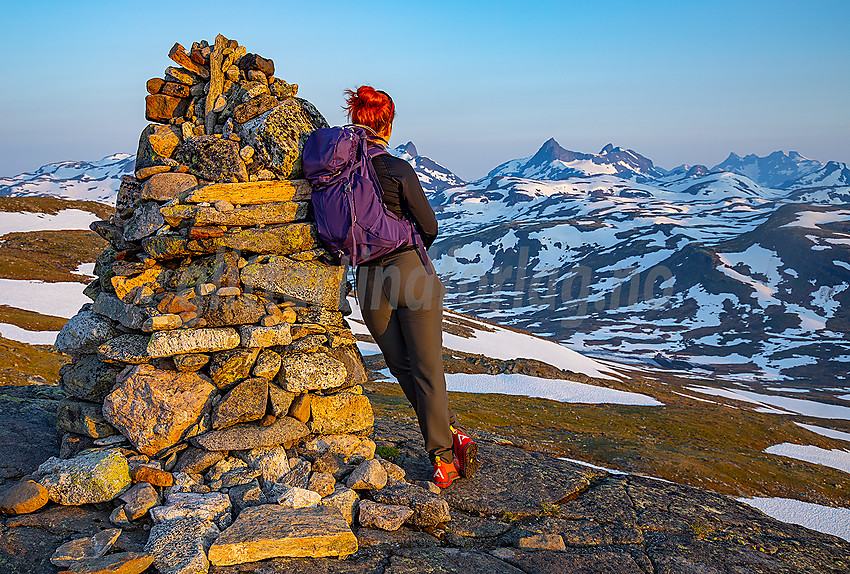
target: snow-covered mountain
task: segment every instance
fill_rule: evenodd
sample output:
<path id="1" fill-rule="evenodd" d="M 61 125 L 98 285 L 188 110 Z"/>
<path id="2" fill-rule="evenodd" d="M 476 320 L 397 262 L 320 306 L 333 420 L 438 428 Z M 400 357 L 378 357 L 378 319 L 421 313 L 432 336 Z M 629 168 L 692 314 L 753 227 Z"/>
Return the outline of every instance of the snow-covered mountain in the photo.
<path id="1" fill-rule="evenodd" d="M 425 192 L 429 196 L 451 187 L 463 185 L 464 181 L 448 169 L 426 156 L 419 155 L 413 141 L 389 150 L 390 153 L 407 161 L 411 164 L 417 174 Z"/>
<path id="2" fill-rule="evenodd" d="M 606 175 L 616 175 L 620 178 L 643 183 L 664 175 L 663 171 L 655 167 L 652 161 L 632 150 L 628 150 L 608 144 L 597 154 L 581 153 L 563 149 L 554 138 L 549 138 L 533 156 L 509 161 L 498 166 L 489 173 L 487 177 L 512 176 L 543 180 L 561 180 L 577 176 Z"/>
<path id="3" fill-rule="evenodd" d="M 135 156 L 124 153 L 117 153 L 94 162 L 78 161 L 66 161 L 48 164 L 31 173 L 24 173 L 10 177 L 0 177 L 0 196 L 47 196 L 65 199 L 98 201 L 107 203 L 114 202 L 123 175 L 132 174 L 134 170 Z"/>
<path id="4" fill-rule="evenodd" d="M 786 152 L 776 151 L 766 156 L 762 157 L 751 154 L 742 157 L 732 152 L 723 162 L 713 167 L 712 171 L 722 170 L 739 174 L 746 176 L 757 183 L 766 187 L 785 188 L 789 183 L 824 167 L 822 162 L 807 158 L 795 151 Z"/>

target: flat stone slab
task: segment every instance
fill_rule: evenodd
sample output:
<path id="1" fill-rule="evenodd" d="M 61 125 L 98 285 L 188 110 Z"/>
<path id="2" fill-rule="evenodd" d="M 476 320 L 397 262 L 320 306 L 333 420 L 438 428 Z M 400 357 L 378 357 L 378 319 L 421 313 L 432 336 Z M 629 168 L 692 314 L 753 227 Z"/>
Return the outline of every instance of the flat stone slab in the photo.
<path id="1" fill-rule="evenodd" d="M 245 450 L 261 447 L 271 447 L 294 442 L 311 433 L 304 424 L 291 417 L 281 417 L 265 428 L 254 423 L 238 424 L 227 428 L 210 432 L 191 438 L 191 442 L 194 446 L 210 451 Z"/>
<path id="2" fill-rule="evenodd" d="M 315 558 L 332 556 L 343 557 L 355 553 L 358 548 L 357 540 L 341 513 L 335 509 L 326 507 L 289 509 L 274 505 L 262 505 L 244 509 L 236 520 L 210 547 L 208 557 L 212 564 L 224 566 L 258 561 L 278 557 L 311 557 Z"/>
<path id="3" fill-rule="evenodd" d="M 522 517 L 538 515 L 544 505 L 553 504 L 579 494 L 606 476 L 605 472 L 559 460 L 544 454 L 482 441 L 479 445 L 479 458 L 482 466 L 473 478 L 457 481 L 443 492 L 443 498 L 453 507 L 470 512 L 482 512 L 499 516 L 508 511 Z"/>
<path id="4" fill-rule="evenodd" d="M 153 333 L 147 348 L 147 352 L 150 357 L 166 357 L 178 354 L 193 353 L 203 353 L 227 350 L 237 347 L 240 343 L 240 339 L 236 330 L 231 327 L 223 327 L 219 328 L 174 330 L 176 331 L 161 331 Z"/>

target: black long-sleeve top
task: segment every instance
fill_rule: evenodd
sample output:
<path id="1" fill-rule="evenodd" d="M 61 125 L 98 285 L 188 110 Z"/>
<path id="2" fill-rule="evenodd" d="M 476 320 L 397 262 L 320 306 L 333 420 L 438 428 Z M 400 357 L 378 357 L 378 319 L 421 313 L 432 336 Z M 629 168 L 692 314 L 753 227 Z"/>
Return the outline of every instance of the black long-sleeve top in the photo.
<path id="1" fill-rule="evenodd" d="M 381 185 L 383 193 L 383 201 L 389 210 L 400 217 L 406 214 L 415 225 L 421 236 L 426 248 L 431 246 L 438 234 L 438 225 L 433 209 L 428 201 L 415 172 L 407 161 L 388 154 L 381 154 L 372 158 L 372 162 Z"/>

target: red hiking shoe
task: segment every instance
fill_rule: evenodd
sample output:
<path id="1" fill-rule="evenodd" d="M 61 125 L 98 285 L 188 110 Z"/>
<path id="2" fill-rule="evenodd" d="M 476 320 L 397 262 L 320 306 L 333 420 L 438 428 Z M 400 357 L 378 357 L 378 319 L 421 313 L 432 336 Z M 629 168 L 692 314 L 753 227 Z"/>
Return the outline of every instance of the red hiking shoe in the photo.
<path id="1" fill-rule="evenodd" d="M 453 451 L 455 460 L 458 464 L 458 470 L 461 477 L 467 478 L 471 478 L 480 466 L 477 456 L 478 448 L 476 443 L 463 431 L 450 426 L 453 438 Z"/>
<path id="2" fill-rule="evenodd" d="M 453 462 L 446 462 L 441 460 L 437 455 L 434 465 L 433 481 L 439 488 L 445 488 L 451 485 L 455 479 L 460 478 Z"/>

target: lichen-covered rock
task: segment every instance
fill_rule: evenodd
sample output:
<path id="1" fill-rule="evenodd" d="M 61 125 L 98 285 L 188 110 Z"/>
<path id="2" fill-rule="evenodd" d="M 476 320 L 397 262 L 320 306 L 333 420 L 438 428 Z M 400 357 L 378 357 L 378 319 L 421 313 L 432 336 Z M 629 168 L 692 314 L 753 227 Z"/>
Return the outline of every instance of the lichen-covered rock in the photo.
<path id="1" fill-rule="evenodd" d="M 320 506 L 326 506 L 333 507 L 339 510 L 350 526 L 357 518 L 359 497 L 355 491 L 339 484 L 335 488 L 333 494 L 327 496 L 320 501 Z"/>
<path id="2" fill-rule="evenodd" d="M 243 325 L 238 328 L 242 346 L 249 347 L 264 348 L 287 345 L 291 342 L 290 327 L 289 323 L 284 323 L 270 327 L 249 325 Z"/>
<path id="3" fill-rule="evenodd" d="M 281 104 L 244 122 L 235 124 L 235 132 L 240 136 L 242 144 L 253 146 L 260 161 L 280 179 L 294 179 L 303 177 L 301 166 L 301 153 L 305 140 L 315 129 L 328 127 L 328 123 L 316 109 L 305 100 L 298 98 L 288 98 Z"/>
<path id="4" fill-rule="evenodd" d="M 304 424 L 290 417 L 280 417 L 272 424 L 265 427 L 259 426 L 253 423 L 244 423 L 223 429 L 213 431 L 191 438 L 191 443 L 200 448 L 213 451 L 223 451 L 293 444 L 311 433 Z"/>
<path id="5" fill-rule="evenodd" d="M 166 223 L 160 212 L 159 204 L 155 202 L 143 202 L 138 204 L 131 218 L 124 222 L 124 237 L 125 241 L 138 241 L 155 234 Z"/>
<path id="6" fill-rule="evenodd" d="M 121 369 L 115 366 L 107 364 L 96 355 L 92 354 L 84 356 L 75 362 L 64 365 L 60 371 L 60 386 L 66 394 L 89 402 L 101 403 L 105 397 L 111 390 Z"/>
<path id="7" fill-rule="evenodd" d="M 144 314 L 139 308 L 121 301 L 116 295 L 104 292 L 99 295 L 93 304 L 92 310 L 96 313 L 113 320 L 130 329 L 139 330 L 147 317 Z"/>
<path id="8" fill-rule="evenodd" d="M 451 520 L 448 503 L 436 495 L 418 486 L 404 482 L 399 482 L 391 486 L 377 490 L 373 490 L 370 494 L 372 499 L 377 502 L 405 506 L 410 508 L 414 511 L 408 521 L 412 525 L 423 527 L 432 527 L 444 522 Z"/>
<path id="9" fill-rule="evenodd" d="M 37 468 L 36 475 L 39 483 L 46 488 L 52 501 L 65 505 L 76 505 L 109 501 L 121 494 L 131 483 L 127 459 L 118 450 L 108 450 L 79 455 L 71 459 L 50 458 Z"/>
<path id="10" fill-rule="evenodd" d="M 249 467 L 260 471 L 264 484 L 273 483 L 277 482 L 291 470 L 286 452 L 283 447 L 261 447 L 248 450 L 237 451 L 233 454 L 246 463 Z"/>
<path id="11" fill-rule="evenodd" d="M 198 518 L 179 518 L 155 524 L 151 528 L 147 544 L 144 549 L 154 557 L 154 565 L 157 571 L 162 574 L 196 574 L 208 571 L 210 565 L 206 552 L 214 541 L 221 533 L 219 529 L 213 522 Z"/>
<path id="12" fill-rule="evenodd" d="M 322 497 L 316 492 L 311 490 L 295 487 L 291 487 L 275 498 L 275 502 L 284 507 L 296 509 L 316 506 Z"/>
<path id="13" fill-rule="evenodd" d="M 57 425 L 60 430 L 67 432 L 88 436 L 94 438 L 101 438 L 117 434 L 117 432 L 103 416 L 102 408 L 100 404 L 66 398 L 59 402 L 57 409 Z"/>
<path id="14" fill-rule="evenodd" d="M 208 327 L 215 327 L 250 324 L 255 323 L 266 314 L 265 307 L 257 296 L 243 293 L 236 296 L 220 297 L 221 296 L 212 297 L 204 315 Z"/>
<path id="15" fill-rule="evenodd" d="M 94 312 L 90 307 L 86 306 L 82 309 L 63 326 L 56 338 L 55 345 L 60 352 L 73 356 L 96 353 L 99 346 L 108 340 L 114 338 L 120 334 L 111 320 Z"/>
<path id="16" fill-rule="evenodd" d="M 215 542 L 209 549 L 209 559 L 212 564 L 223 566 L 256 561 L 277 557 L 300 557 L 309 556 L 315 558 L 330 556 L 341 557 L 350 555 L 357 551 L 357 540 L 342 515 L 336 509 L 321 506 L 294 510 L 276 505 L 261 505 L 244 509 L 236 520 Z"/>
<path id="17" fill-rule="evenodd" d="M 149 342 L 149 337 L 144 335 L 124 334 L 108 341 L 101 345 L 98 349 L 98 354 L 99 358 L 108 363 L 122 364 L 139 364 L 147 362 L 152 358 L 148 355 L 147 349 Z"/>
<path id="18" fill-rule="evenodd" d="M 311 432 L 318 434 L 334 434 L 346 432 L 353 433 L 364 431 L 372 427 L 374 423 L 374 417 L 370 401 L 365 395 L 341 392 L 327 396 L 314 396 L 311 401 L 311 419 L 309 425 Z"/>
<path id="19" fill-rule="evenodd" d="M 259 353 L 259 348 L 244 348 L 240 347 L 231 350 L 220 352 L 215 354 L 209 367 L 210 377 L 213 383 L 219 388 L 228 388 L 238 381 L 245 379 L 250 375 L 251 369 Z"/>
<path id="20" fill-rule="evenodd" d="M 197 186 L 198 182 L 196 177 L 190 174 L 184 173 L 164 173 L 154 175 L 145 182 L 141 191 L 141 200 L 168 201 L 178 197 L 181 193 Z"/>
<path id="21" fill-rule="evenodd" d="M 306 391 L 336 388 L 342 386 L 346 378 L 345 367 L 343 363 L 323 353 L 305 353 L 287 356 L 282 359 L 281 369 L 278 374 L 277 382 L 284 390 L 295 393 L 300 393 Z"/>
<path id="22" fill-rule="evenodd" d="M 307 489 L 316 492 L 321 497 L 329 496 L 334 493 L 336 481 L 332 474 L 325 472 L 312 472 L 307 485 Z"/>
<path id="23" fill-rule="evenodd" d="M 280 297 L 298 300 L 311 304 L 327 307 L 333 310 L 341 309 L 345 295 L 343 287 L 345 268 L 341 266 L 331 266 L 305 261 L 294 261 L 288 258 L 279 256 L 268 256 L 246 266 L 241 271 L 241 281 L 247 286 Z"/>
<path id="24" fill-rule="evenodd" d="M 260 354 L 257 359 L 252 370 L 252 374 L 257 377 L 262 377 L 271 380 L 275 378 L 281 367 L 281 356 L 277 353 L 268 349 L 264 349 Z"/>
<path id="25" fill-rule="evenodd" d="M 220 404 L 214 409 L 212 419 L 212 428 L 219 429 L 242 423 L 258 420 L 262 418 L 266 411 L 268 395 L 268 380 L 261 378 L 251 378 L 240 383 L 224 396 Z"/>
<path id="26" fill-rule="evenodd" d="M 209 136 L 200 136 L 188 139 L 176 149 L 173 156 L 175 160 L 189 167 L 190 173 L 204 180 L 217 182 L 232 181 L 247 181 L 248 177 L 247 169 L 239 154 L 239 145 L 235 142 L 226 139 Z"/>
<path id="27" fill-rule="evenodd" d="M 153 333 L 148 344 L 147 351 L 150 357 L 166 357 L 178 354 L 195 353 L 203 353 L 233 349 L 238 346 L 240 341 L 239 336 L 235 329 L 228 327 L 215 328 L 185 329 L 173 331 L 162 331 Z"/>
<path id="28" fill-rule="evenodd" d="M 359 515 L 358 520 L 361 526 L 389 531 L 395 531 L 414 513 L 411 509 L 403 506 L 382 504 L 366 500 L 361 500 L 358 507 Z"/>
<path id="29" fill-rule="evenodd" d="M 211 492 L 206 494 L 194 493 L 175 493 L 168 496 L 164 505 L 151 509 L 150 514 L 153 521 L 157 523 L 185 518 L 196 518 L 213 522 L 221 528 L 228 526 L 231 521 L 231 505 L 229 497 L 225 494 L 217 492 Z"/>
<path id="30" fill-rule="evenodd" d="M 107 420 L 127 437 L 141 453 L 151 456 L 177 443 L 192 426 L 197 424 L 203 415 L 209 412 L 216 387 L 198 373 L 183 373 L 158 369 L 150 365 L 140 365 L 127 372 L 125 377 L 107 397 L 104 402 L 103 413 Z"/>
<path id="31" fill-rule="evenodd" d="M 385 487 L 387 483 L 388 475 L 380 463 L 376 459 L 371 459 L 360 464 L 349 476 L 346 482 L 347 487 L 353 489 L 381 489 Z"/>

